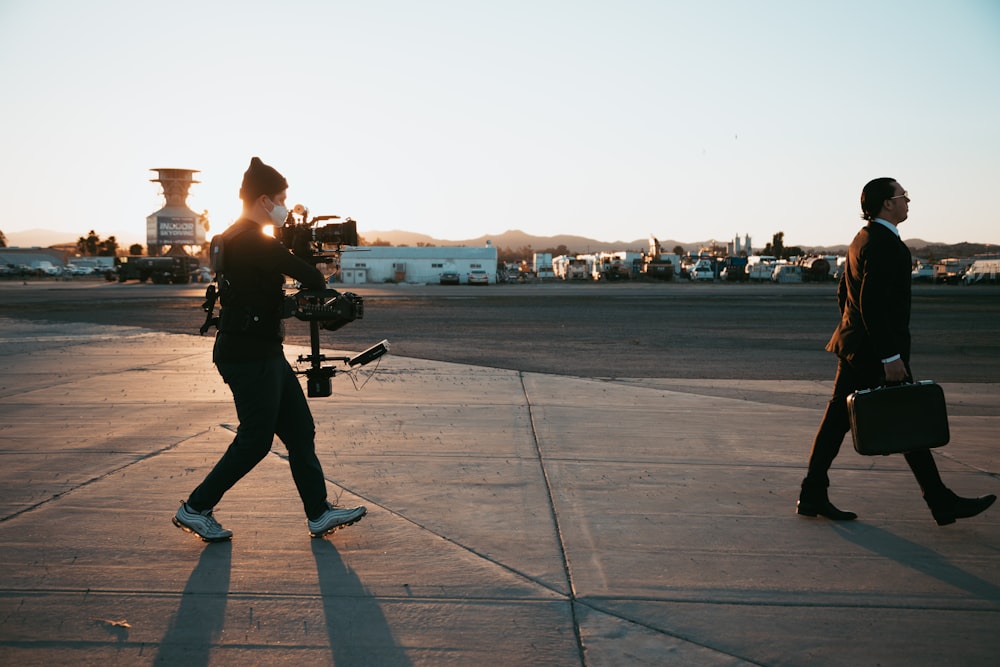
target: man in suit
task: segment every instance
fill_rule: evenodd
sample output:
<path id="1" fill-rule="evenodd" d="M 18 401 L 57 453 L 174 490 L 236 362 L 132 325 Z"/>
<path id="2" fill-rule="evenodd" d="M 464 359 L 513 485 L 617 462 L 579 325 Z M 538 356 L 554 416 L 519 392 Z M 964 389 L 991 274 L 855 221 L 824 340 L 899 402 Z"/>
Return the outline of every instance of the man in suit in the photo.
<path id="1" fill-rule="evenodd" d="M 908 218 L 908 193 L 893 178 L 878 178 L 865 185 L 861 195 L 862 216 L 867 222 L 851 243 L 838 290 L 841 320 L 825 349 L 838 355 L 838 367 L 832 395 L 814 441 L 806 477 L 802 484 L 796 513 L 810 517 L 822 516 L 834 520 L 854 520 L 858 515 L 837 508 L 828 498 L 829 470 L 850 427 L 846 399 L 853 391 L 911 380 L 910 361 L 911 254 L 900 238 L 897 226 Z M 995 494 L 974 498 L 961 498 L 944 485 L 930 450 L 924 449 L 904 454 L 936 522 L 944 525 L 979 514 L 995 502 Z"/>

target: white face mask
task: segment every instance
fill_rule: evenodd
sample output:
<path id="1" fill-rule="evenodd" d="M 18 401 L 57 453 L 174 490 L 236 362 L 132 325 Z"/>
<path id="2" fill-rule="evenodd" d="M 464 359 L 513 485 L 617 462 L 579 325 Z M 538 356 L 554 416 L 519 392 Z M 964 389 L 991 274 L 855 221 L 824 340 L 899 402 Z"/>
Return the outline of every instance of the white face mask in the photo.
<path id="1" fill-rule="evenodd" d="M 286 207 L 272 202 L 274 205 L 273 209 L 268 213 L 273 223 L 277 226 L 284 225 L 288 214 L 288 211 Z"/>

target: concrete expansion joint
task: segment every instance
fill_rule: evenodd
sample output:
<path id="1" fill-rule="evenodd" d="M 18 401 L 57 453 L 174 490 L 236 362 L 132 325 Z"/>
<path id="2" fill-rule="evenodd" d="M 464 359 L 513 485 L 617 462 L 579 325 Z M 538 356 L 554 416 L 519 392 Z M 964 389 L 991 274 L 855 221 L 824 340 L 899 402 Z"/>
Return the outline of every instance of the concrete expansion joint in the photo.
<path id="1" fill-rule="evenodd" d="M 541 472 L 544 480 L 547 501 L 559 546 L 560 556 L 569 593 L 572 622 L 578 649 L 583 663 L 585 654 L 576 605 L 577 597 L 567 553 L 564 535 L 560 523 L 554 500 L 551 481 L 540 446 L 532 402 L 524 382 L 525 372 L 519 372 L 518 377 L 528 414 L 532 440 Z"/>
<path id="2" fill-rule="evenodd" d="M 88 479 L 60 492 L 54 494 L 50 497 L 22 508 L 15 512 L 0 518 L 0 524 L 45 506 L 51 502 L 57 500 L 124 471 L 136 465 L 174 449 L 187 441 L 200 438 L 210 431 L 206 430 L 194 434 L 177 442 L 146 453 L 126 463 Z"/>

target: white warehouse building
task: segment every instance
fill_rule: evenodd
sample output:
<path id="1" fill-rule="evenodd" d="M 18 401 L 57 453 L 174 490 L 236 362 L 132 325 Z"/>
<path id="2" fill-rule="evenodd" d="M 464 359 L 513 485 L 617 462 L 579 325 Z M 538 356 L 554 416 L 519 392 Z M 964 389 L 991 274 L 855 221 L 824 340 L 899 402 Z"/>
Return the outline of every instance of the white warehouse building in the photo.
<path id="1" fill-rule="evenodd" d="M 496 248 L 489 241 L 485 247 L 416 247 L 364 246 L 344 250 L 341 256 L 340 279 L 345 284 L 383 283 L 387 282 L 408 283 L 437 283 L 442 273 L 449 272 L 458 273 L 462 284 L 468 283 L 468 273 L 472 270 L 485 270 L 491 285 L 497 281 L 497 268 L 498 256 Z"/>

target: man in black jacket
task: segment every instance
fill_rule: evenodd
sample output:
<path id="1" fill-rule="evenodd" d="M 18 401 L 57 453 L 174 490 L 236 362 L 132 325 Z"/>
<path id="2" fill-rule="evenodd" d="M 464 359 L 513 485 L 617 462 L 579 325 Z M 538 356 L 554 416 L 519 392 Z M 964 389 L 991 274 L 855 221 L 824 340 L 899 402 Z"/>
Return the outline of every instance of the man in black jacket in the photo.
<path id="1" fill-rule="evenodd" d="M 850 427 L 846 398 L 854 391 L 911 380 L 910 361 L 911 254 L 900 238 L 897 226 L 908 218 L 909 194 L 892 178 L 878 178 L 865 185 L 861 197 L 862 217 L 868 222 L 851 243 L 838 291 L 841 320 L 826 348 L 838 356 L 838 367 L 832 395 L 814 441 L 807 474 L 802 484 L 796 513 L 806 516 L 822 516 L 835 520 L 853 520 L 856 514 L 838 509 L 828 498 L 829 470 Z M 925 500 L 939 526 L 954 523 L 956 519 L 975 516 L 989 507 L 996 499 L 995 494 L 972 499 L 959 497 L 944 485 L 930 450 L 924 449 L 903 454 L 921 488 Z"/>
<path id="2" fill-rule="evenodd" d="M 314 421 L 298 380 L 284 356 L 282 310 L 285 276 L 292 276 L 308 289 L 324 289 L 324 276 L 315 266 L 294 256 L 275 239 L 263 233 L 265 225 L 284 225 L 287 182 L 280 173 L 254 156 L 244 177 L 239 196 L 243 202 L 243 215 L 221 235 L 221 265 L 218 269 L 221 309 L 213 355 L 217 369 L 233 393 L 239 422 L 236 438 L 205 479 L 181 505 L 172 522 L 207 541 L 230 540 L 232 532 L 221 527 L 213 515 L 213 509 L 226 492 L 260 462 L 269 452 L 276 434 L 287 448 L 290 469 L 305 511 L 309 533 L 316 538 L 359 520 L 366 514 L 366 507 L 340 508 L 328 502 L 324 475 L 314 447 Z"/>

